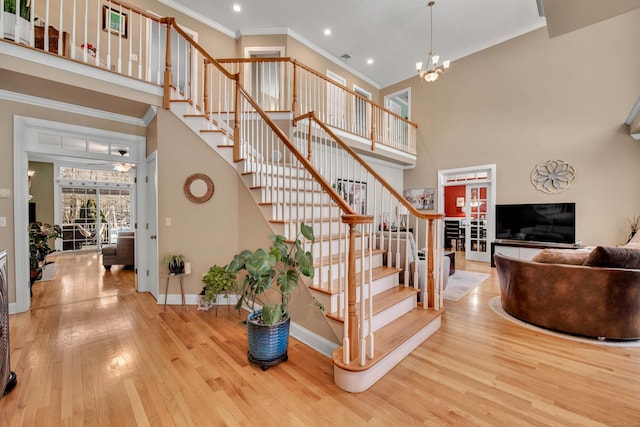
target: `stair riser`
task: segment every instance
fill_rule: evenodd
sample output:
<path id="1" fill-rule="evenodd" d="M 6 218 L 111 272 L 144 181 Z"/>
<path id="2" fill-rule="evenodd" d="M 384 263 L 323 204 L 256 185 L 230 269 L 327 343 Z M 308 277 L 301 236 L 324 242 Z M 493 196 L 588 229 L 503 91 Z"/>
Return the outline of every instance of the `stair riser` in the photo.
<path id="1" fill-rule="evenodd" d="M 329 198 L 327 194 L 322 192 L 298 191 L 280 189 L 262 188 L 258 188 L 251 190 L 258 195 L 257 199 L 264 202 L 283 203 L 305 203 L 309 204 L 311 203 L 318 204 L 327 203 L 329 202 Z"/>
<path id="2" fill-rule="evenodd" d="M 303 222 L 308 225 L 312 226 L 314 230 L 314 234 L 317 236 L 326 235 L 339 235 L 340 233 L 344 234 L 347 226 L 343 224 L 337 219 L 333 221 L 320 221 L 316 218 L 307 218 L 303 220 L 297 220 L 291 223 L 294 230 L 299 230 L 299 223 Z"/>
<path id="3" fill-rule="evenodd" d="M 318 184 L 306 179 L 298 179 L 286 177 L 272 177 L 256 176 L 254 173 L 249 175 L 243 175 L 243 179 L 249 187 L 260 187 L 271 188 L 275 190 L 285 189 L 288 190 L 314 190 L 321 191 L 321 186 Z"/>
<path id="4" fill-rule="evenodd" d="M 339 307 L 338 303 L 342 303 L 343 296 L 342 292 L 331 295 L 310 289 L 315 298 L 324 305 L 326 313 L 329 313 L 337 311 Z M 397 286 L 398 286 L 398 273 L 374 280 L 371 290 L 374 296 L 381 293 Z M 360 299 L 360 288 L 359 284 L 356 288 L 356 296 L 358 302 Z M 365 285 L 365 298 L 368 298 L 368 291 L 369 287 Z"/>
<path id="5" fill-rule="evenodd" d="M 331 270 L 331 277 L 338 278 L 340 270 L 346 275 L 346 262 L 342 261 L 343 262 L 338 262 L 328 265 L 323 265 L 316 268 L 316 274 L 314 278 L 314 286 L 319 286 L 319 284 L 324 282 L 329 276 Z M 382 254 L 377 254 L 372 256 L 372 260 L 371 262 L 373 267 L 377 267 L 382 265 Z M 362 269 L 363 260 L 361 258 L 357 258 L 355 263 L 356 265 L 356 274 L 359 274 Z M 365 257 L 364 262 L 364 267 L 366 270 L 369 266 L 369 257 Z"/>
<path id="6" fill-rule="evenodd" d="M 238 163 L 242 166 L 239 170 L 243 173 L 253 173 L 254 175 L 261 176 L 273 175 L 294 178 L 309 179 L 309 175 L 304 169 L 275 164 L 257 162 L 250 159 L 244 159 Z"/>
<path id="7" fill-rule="evenodd" d="M 326 240 L 322 241 L 316 240 L 316 243 L 313 244 L 312 249 L 314 256 L 315 257 L 319 258 L 346 252 L 346 245 L 344 239 L 337 239 L 337 235 L 333 235 L 333 240 Z M 356 247 L 360 247 L 362 239 L 362 237 L 356 237 L 355 240 Z M 319 235 L 315 237 L 319 240 Z M 369 240 L 367 239 L 365 242 Z"/>
<path id="8" fill-rule="evenodd" d="M 395 320 L 405 314 L 416 308 L 417 304 L 415 295 L 414 295 L 374 315 L 372 320 L 373 326 L 373 332 L 377 331 Z M 329 323 L 333 331 L 342 342 L 344 335 L 344 323 L 328 318 Z M 369 335 L 369 322 L 367 318 L 363 323 L 364 331 L 364 335 Z"/>
<path id="9" fill-rule="evenodd" d="M 298 220 L 303 220 L 306 218 L 328 218 L 330 215 L 336 218 L 340 217 L 340 209 L 336 206 L 294 206 L 287 204 L 279 205 L 261 206 L 262 211 L 267 218 L 281 220 L 287 220 L 291 219 Z"/>

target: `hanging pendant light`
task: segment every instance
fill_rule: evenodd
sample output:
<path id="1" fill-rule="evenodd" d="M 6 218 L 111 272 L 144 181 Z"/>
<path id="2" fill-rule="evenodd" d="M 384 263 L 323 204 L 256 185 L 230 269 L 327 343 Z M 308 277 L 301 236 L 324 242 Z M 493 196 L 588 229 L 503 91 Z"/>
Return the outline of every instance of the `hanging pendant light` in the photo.
<path id="1" fill-rule="evenodd" d="M 428 57 L 426 63 L 420 62 L 416 62 L 416 69 L 419 77 L 427 82 L 433 82 L 437 80 L 440 74 L 446 73 L 450 66 L 450 60 L 445 60 L 439 66 L 440 57 L 435 52 L 433 48 L 433 6 L 435 5 L 435 1 L 430 1 L 428 5 L 430 9 L 430 49 L 428 53 Z"/>

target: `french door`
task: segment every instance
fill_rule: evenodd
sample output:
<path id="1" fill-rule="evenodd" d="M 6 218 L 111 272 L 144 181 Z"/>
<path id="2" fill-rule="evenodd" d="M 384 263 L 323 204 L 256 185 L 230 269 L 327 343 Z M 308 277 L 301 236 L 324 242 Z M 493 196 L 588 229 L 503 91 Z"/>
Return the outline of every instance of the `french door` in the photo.
<path id="1" fill-rule="evenodd" d="M 132 217 L 131 200 L 131 190 L 127 189 L 97 188 L 81 188 L 64 185 L 61 189 L 62 197 L 62 251 L 90 249 L 99 251 L 103 245 L 115 243 L 119 232 L 131 230 Z"/>
<path id="2" fill-rule="evenodd" d="M 465 225 L 465 237 L 466 259 L 476 261 L 490 262 L 490 248 L 487 239 L 488 235 L 489 213 L 488 211 L 490 191 L 490 186 L 486 183 L 480 184 L 468 184 L 466 187 L 466 199 L 467 203 L 466 208 Z"/>

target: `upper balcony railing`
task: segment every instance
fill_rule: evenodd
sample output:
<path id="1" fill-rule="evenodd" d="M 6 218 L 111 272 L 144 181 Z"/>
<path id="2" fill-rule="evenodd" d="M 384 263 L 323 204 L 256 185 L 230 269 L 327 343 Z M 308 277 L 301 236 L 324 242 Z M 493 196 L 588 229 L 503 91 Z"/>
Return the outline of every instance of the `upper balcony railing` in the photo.
<path id="1" fill-rule="evenodd" d="M 313 112 L 323 122 L 332 127 L 371 141 L 371 149 L 375 150 L 378 144 L 412 155 L 416 155 L 416 135 L 417 125 L 345 86 L 290 58 L 249 58 L 245 59 L 218 59 L 231 73 L 240 73 L 243 85 L 265 111 L 284 111 L 293 112 L 295 116 Z"/>

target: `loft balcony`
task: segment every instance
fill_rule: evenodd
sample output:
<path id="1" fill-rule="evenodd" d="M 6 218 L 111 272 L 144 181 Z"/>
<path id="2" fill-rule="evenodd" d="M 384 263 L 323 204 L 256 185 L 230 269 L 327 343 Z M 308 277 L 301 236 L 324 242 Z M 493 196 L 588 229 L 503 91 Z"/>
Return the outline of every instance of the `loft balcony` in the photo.
<path id="1" fill-rule="evenodd" d="M 16 18 L 15 10 L 4 10 L 4 4 L 0 5 L 0 73 L 5 83 L 0 89 L 37 96 L 36 87 L 47 87 L 45 98 L 63 101 L 70 98 L 67 93 L 82 89 L 98 93 L 99 105 L 121 114 L 132 114 L 141 118 L 148 107 L 162 105 L 164 79 L 167 68 L 171 70 L 171 87 L 204 114 L 233 114 L 233 105 L 226 100 L 224 111 L 217 96 L 224 92 L 205 76 L 212 61 L 196 49 L 189 49 L 185 38 L 174 31 L 167 37 L 166 20 L 128 4 L 114 1 L 90 0 L 84 4 L 54 0 L 15 0 L 20 16 Z M 312 112 L 359 153 L 384 159 L 405 166 L 415 166 L 417 125 L 291 58 L 219 59 L 220 64 L 232 74 L 239 74 L 239 82 L 264 110 L 277 120 L 288 120 L 290 131 L 302 136 L 309 131 L 295 127 L 295 118 Z M 96 96 L 75 96 L 73 103 L 96 103 Z M 41 79 L 41 84 L 32 85 L 26 77 Z M 167 64 L 167 40 L 170 45 L 170 58 Z"/>

